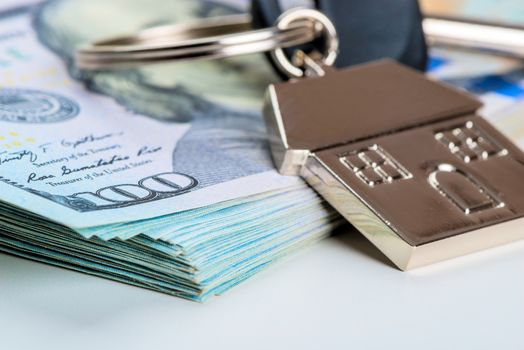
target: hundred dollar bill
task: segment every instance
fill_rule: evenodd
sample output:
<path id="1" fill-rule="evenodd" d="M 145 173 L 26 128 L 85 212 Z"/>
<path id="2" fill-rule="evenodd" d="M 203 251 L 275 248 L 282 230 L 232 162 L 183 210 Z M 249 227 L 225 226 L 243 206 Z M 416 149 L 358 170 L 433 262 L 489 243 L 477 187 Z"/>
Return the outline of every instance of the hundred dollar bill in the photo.
<path id="1" fill-rule="evenodd" d="M 0 23 L 0 175 L 0 200 L 73 228 L 83 228 L 146 219 L 296 185 L 299 179 L 281 176 L 274 171 L 265 140 L 265 131 L 257 110 L 262 84 L 272 77 L 262 60 L 241 59 L 227 63 L 205 62 L 192 69 L 189 65 L 148 68 L 82 76 L 87 85 L 71 77 L 80 77 L 69 59 L 76 45 L 91 38 L 69 29 L 78 20 L 73 18 L 68 22 L 61 17 L 62 11 L 54 11 L 55 2 L 42 7 L 33 23 L 29 13 L 2 19 Z M 212 15 L 217 7 L 207 7 L 189 1 L 172 3 L 166 11 L 182 19 L 200 11 L 200 15 Z M 109 27 L 119 30 L 130 29 L 129 23 L 136 23 L 131 6 L 120 2 L 130 14 L 122 17 L 122 24 L 101 18 L 98 24 L 85 32 L 105 35 Z M 77 6 L 88 5 L 88 0 L 63 5 L 76 7 L 71 13 L 83 13 Z M 139 3 L 142 12 L 149 7 Z M 137 23 L 148 23 L 152 16 Z M 260 80 L 260 75 L 268 73 L 268 77 Z M 116 6 L 114 2 L 107 2 L 107 6 Z"/>
<path id="2" fill-rule="evenodd" d="M 301 181 L 276 175 L 270 159 L 259 109 L 261 96 L 267 82 L 274 78 L 264 61 L 257 57 L 184 66 L 174 65 L 87 74 L 76 70 L 71 58 L 74 47 L 86 39 L 76 31 L 83 23 L 100 22 L 100 28 L 110 28 L 99 15 L 109 8 L 104 1 L 50 1 L 35 11 L 11 11 L 0 16 L 0 251 L 198 301 L 220 294 L 290 254 L 329 235 L 343 220 Z M 160 0 L 158 6 L 142 1 L 140 11 L 127 2 L 117 4 L 133 10 L 129 19 L 142 27 L 154 24 L 153 18 L 174 21 L 229 12 L 230 8 L 206 2 L 181 1 L 168 4 Z M 165 13 L 175 14 L 171 20 Z"/>

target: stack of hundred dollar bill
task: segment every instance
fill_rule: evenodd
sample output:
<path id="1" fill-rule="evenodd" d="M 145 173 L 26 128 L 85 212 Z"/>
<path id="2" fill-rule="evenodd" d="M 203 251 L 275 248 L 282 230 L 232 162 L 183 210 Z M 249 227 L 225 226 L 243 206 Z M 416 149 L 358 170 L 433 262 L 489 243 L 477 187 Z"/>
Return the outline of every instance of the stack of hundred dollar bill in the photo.
<path id="1" fill-rule="evenodd" d="M 186 21 L 193 18 L 229 14 L 237 10 L 222 4 L 191 0 L 164 1 L 160 0 L 87 0 L 67 1 L 55 0 L 38 6 L 10 7 L 0 13 L 0 251 L 198 301 L 220 294 L 275 262 L 330 234 L 344 221 L 298 178 L 280 176 L 274 169 L 267 146 L 264 127 L 259 110 L 264 89 L 276 78 L 262 57 L 254 56 L 220 61 L 175 63 L 96 73 L 77 71 L 72 58 L 76 47 L 98 38 L 131 32 L 154 25 Z M 491 120 L 516 141 L 523 139 L 522 126 L 515 128 L 519 113 L 510 113 L 500 120 L 501 111 L 512 107 L 520 96 L 506 96 L 483 79 L 487 72 L 474 68 L 480 66 L 510 84 L 520 86 L 519 62 L 436 50 L 433 62 L 434 74 L 477 92 L 489 102 Z"/>

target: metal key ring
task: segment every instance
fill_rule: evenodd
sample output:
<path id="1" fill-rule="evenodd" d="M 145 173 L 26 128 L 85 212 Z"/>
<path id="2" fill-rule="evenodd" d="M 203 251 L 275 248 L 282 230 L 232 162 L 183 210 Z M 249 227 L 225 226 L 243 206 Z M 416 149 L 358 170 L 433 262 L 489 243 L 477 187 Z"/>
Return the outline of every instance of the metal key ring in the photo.
<path id="1" fill-rule="evenodd" d="M 293 9 L 284 13 L 277 21 L 276 25 L 269 28 L 252 30 L 251 17 L 247 15 L 239 15 L 209 18 L 189 23 L 155 27 L 140 31 L 136 34 L 98 41 L 77 50 L 75 57 L 77 68 L 91 70 L 118 68 L 175 60 L 213 59 L 260 52 L 275 51 L 276 64 L 287 74 L 291 76 L 296 76 L 296 71 L 292 72 L 285 71 L 291 63 L 281 54 L 278 50 L 311 42 L 322 33 L 330 35 L 335 32 L 335 41 L 338 49 L 338 42 L 334 28 L 329 20 L 316 10 L 300 9 Z M 335 51 L 331 50 L 327 59 L 323 60 L 327 64 L 333 61 L 332 56 Z M 333 42 L 332 38 L 328 36 L 328 42 Z"/>
<path id="2" fill-rule="evenodd" d="M 319 11 L 311 9 L 300 8 L 286 12 L 276 20 L 276 27 L 283 29 L 287 28 L 298 20 L 309 19 L 315 23 L 315 29 L 318 33 L 322 33 L 326 39 L 325 52 L 321 53 L 320 65 L 332 66 L 337 58 L 339 47 L 339 39 L 335 27 L 329 18 Z M 271 52 L 273 61 L 279 69 L 291 78 L 299 78 L 304 77 L 306 71 L 302 68 L 297 66 L 289 60 L 282 48 L 277 48 Z"/>
<path id="3" fill-rule="evenodd" d="M 293 46 L 302 44 L 312 41 L 315 37 L 312 21 L 297 21 L 287 28 L 272 27 L 258 30 L 252 30 L 251 17 L 247 15 L 236 15 L 210 18 L 185 24 L 181 24 L 155 27 L 141 31 L 133 35 L 99 41 L 79 49 L 76 53 L 76 64 L 81 69 L 101 69 L 125 67 L 172 60 L 214 59 L 259 52 L 270 51 L 276 48 Z"/>

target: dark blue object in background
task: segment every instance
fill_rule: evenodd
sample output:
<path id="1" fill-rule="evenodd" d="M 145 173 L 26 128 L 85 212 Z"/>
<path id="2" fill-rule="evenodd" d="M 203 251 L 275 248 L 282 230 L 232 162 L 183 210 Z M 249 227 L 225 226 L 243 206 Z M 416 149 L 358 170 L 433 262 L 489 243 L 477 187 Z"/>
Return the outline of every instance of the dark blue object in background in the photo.
<path id="1" fill-rule="evenodd" d="M 425 71 L 428 59 L 426 43 L 422 28 L 422 17 L 417 0 L 315 0 L 315 6 L 332 20 L 337 30 L 340 40 L 340 52 L 335 65 L 340 68 L 383 58 L 391 58 L 421 71 Z M 255 26 L 260 28 L 273 25 L 282 11 L 278 0 L 253 0 L 251 10 Z M 306 52 L 320 43 L 316 43 L 305 47 Z"/>

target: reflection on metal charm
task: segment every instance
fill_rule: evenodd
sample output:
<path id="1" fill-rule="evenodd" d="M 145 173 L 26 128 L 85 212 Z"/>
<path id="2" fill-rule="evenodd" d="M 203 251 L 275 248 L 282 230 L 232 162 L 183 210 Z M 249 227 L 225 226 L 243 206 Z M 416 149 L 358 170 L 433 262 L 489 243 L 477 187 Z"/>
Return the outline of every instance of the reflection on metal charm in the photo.
<path id="1" fill-rule="evenodd" d="M 301 176 L 401 269 L 409 269 L 524 238 L 524 153 L 474 112 L 482 105 L 469 95 L 428 79 L 422 75 L 391 61 L 383 61 L 336 72 L 331 69 L 323 76 L 269 86 L 264 112 L 269 132 L 272 151 L 277 168 L 284 174 Z"/>
<path id="2" fill-rule="evenodd" d="M 398 180 L 411 178 L 413 176 L 381 148 L 376 144 L 361 150 L 351 152 L 340 157 L 340 161 L 351 169 L 357 176 L 359 178 L 370 187 L 381 184 L 391 183 Z"/>
<path id="3" fill-rule="evenodd" d="M 428 179 L 429 183 L 446 198 L 459 208 L 465 215 L 473 214 L 485 210 L 495 208 L 500 208 L 504 207 L 504 203 L 499 199 L 495 191 L 491 190 L 487 185 L 484 185 L 470 174 L 449 164 L 439 164 L 437 169 L 429 174 Z"/>
<path id="4" fill-rule="evenodd" d="M 482 131 L 472 122 L 468 121 L 467 123 L 444 130 L 438 131 L 434 137 L 448 147 L 450 151 L 458 156 L 466 163 L 476 160 L 484 160 L 491 156 L 507 154 L 507 150 L 503 149 L 498 143 Z"/>

